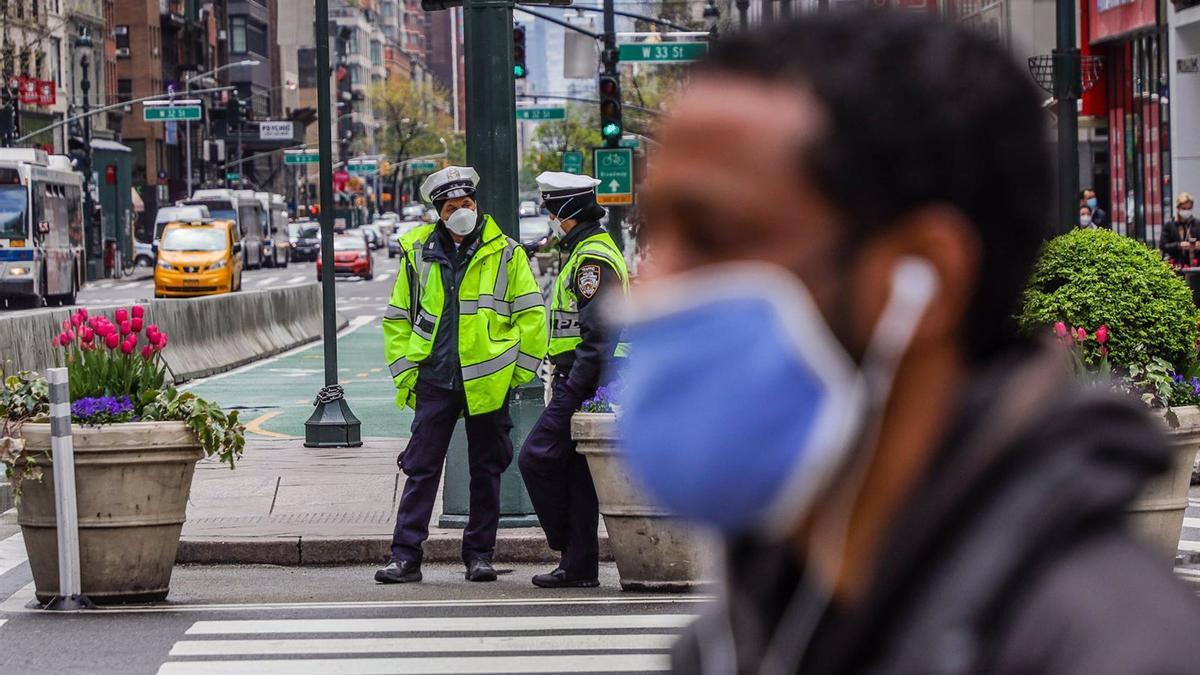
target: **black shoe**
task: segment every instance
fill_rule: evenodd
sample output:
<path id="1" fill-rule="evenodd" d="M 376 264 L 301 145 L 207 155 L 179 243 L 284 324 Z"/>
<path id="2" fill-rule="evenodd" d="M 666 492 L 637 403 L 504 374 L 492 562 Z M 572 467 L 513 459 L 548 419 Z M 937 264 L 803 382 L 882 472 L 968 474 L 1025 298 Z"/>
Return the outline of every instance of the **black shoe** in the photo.
<path id="1" fill-rule="evenodd" d="M 374 578 L 376 582 L 387 584 L 400 583 L 420 582 L 422 578 L 420 564 L 407 561 L 391 560 L 387 566 L 376 571 Z"/>
<path id="2" fill-rule="evenodd" d="M 490 560 L 482 559 L 477 559 L 468 562 L 465 577 L 468 581 L 477 582 L 489 582 L 496 581 L 497 574 Z"/>
<path id="3" fill-rule="evenodd" d="M 590 588 L 599 586 L 599 581 L 595 578 L 570 579 L 565 570 L 559 568 L 549 573 L 537 575 L 532 578 L 533 585 L 542 588 Z"/>

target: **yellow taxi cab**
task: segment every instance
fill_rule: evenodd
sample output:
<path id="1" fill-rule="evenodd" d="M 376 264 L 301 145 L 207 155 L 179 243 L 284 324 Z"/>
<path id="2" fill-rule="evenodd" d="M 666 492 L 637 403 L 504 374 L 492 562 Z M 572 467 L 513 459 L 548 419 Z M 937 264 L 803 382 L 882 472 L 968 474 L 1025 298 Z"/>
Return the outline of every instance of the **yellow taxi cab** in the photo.
<path id="1" fill-rule="evenodd" d="M 242 245 L 235 222 L 222 220 L 204 220 L 200 221 L 170 223 L 165 226 L 158 245 L 154 279 L 155 283 L 155 297 L 185 297 L 237 291 L 241 289 L 243 268 Z"/>

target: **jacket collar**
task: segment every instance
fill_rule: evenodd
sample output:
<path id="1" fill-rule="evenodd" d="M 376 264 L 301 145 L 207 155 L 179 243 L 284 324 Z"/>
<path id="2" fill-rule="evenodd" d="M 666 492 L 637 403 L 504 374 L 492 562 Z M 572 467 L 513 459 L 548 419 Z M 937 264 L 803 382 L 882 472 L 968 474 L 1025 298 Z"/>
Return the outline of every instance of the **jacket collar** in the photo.
<path id="1" fill-rule="evenodd" d="M 578 244 L 587 238 L 603 231 L 601 224 L 597 221 L 583 221 L 576 224 L 574 228 L 562 238 L 558 245 L 560 249 L 568 253 L 568 254 L 574 251 Z"/>

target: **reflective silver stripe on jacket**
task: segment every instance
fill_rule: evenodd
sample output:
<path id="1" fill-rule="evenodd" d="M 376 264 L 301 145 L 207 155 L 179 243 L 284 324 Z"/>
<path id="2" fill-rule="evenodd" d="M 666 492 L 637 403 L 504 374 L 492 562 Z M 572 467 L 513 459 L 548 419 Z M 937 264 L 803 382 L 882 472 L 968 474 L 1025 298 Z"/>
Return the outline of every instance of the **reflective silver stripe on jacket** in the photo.
<path id="1" fill-rule="evenodd" d="M 428 331 L 421 325 L 426 322 L 436 325 L 436 320 L 422 308 L 415 319 L 412 323 L 412 329 L 415 334 L 427 340 L 433 340 L 432 331 Z"/>
<path id="2" fill-rule="evenodd" d="M 502 253 L 498 271 L 496 283 L 492 295 L 496 298 L 503 298 L 507 295 L 508 277 L 508 265 L 512 258 L 516 245 L 513 241 L 509 241 Z"/>
<path id="3" fill-rule="evenodd" d="M 389 304 L 385 313 L 384 318 L 386 320 L 409 320 L 410 315 L 408 310 L 391 304 Z"/>
<path id="4" fill-rule="evenodd" d="M 475 300 L 460 300 L 460 314 L 473 314 L 484 308 L 491 309 L 501 316 L 508 316 L 531 308 L 543 306 L 544 300 L 539 292 L 530 292 L 511 301 L 498 300 L 495 295 L 484 295 Z"/>
<path id="5" fill-rule="evenodd" d="M 389 366 L 389 371 L 392 377 L 394 378 L 413 368 L 417 367 L 418 365 L 405 358 L 401 358 L 392 362 Z"/>
<path id="6" fill-rule="evenodd" d="M 536 373 L 542 362 L 542 359 L 520 352 L 517 357 L 516 363 L 518 367 Z"/>
<path id="7" fill-rule="evenodd" d="M 485 377 L 501 371 L 516 362 L 519 354 L 519 344 L 513 346 L 501 354 L 481 363 L 462 367 L 462 373 L 464 381 Z"/>

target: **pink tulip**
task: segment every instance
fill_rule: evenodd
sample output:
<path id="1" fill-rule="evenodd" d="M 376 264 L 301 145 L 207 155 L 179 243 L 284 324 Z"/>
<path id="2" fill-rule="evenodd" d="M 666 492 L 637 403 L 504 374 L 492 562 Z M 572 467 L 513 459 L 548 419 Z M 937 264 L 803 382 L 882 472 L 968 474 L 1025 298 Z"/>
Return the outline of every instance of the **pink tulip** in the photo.
<path id="1" fill-rule="evenodd" d="M 1060 321 L 1054 324 L 1054 330 L 1056 335 L 1061 338 L 1066 336 L 1068 334 L 1068 330 L 1064 322 Z"/>
<path id="2" fill-rule="evenodd" d="M 118 324 L 125 321 L 129 318 L 127 309 L 120 308 L 115 311 L 115 319 Z"/>
<path id="3" fill-rule="evenodd" d="M 86 326 L 82 326 L 80 333 L 80 338 L 82 342 L 88 343 L 92 342 L 95 336 L 95 332 L 93 329 Z"/>
<path id="4" fill-rule="evenodd" d="M 71 323 L 69 319 L 64 319 L 62 323 L 62 327 L 64 331 L 70 329 L 71 327 Z"/>
<path id="5" fill-rule="evenodd" d="M 1081 328 L 1076 329 L 1075 338 L 1080 341 L 1083 341 L 1087 339 L 1087 334 L 1084 328 L 1080 327 Z"/>
<path id="6" fill-rule="evenodd" d="M 134 306 L 132 309 L 132 317 L 136 319 L 140 319 L 144 317 L 144 307 L 140 306 Z"/>
<path id="7" fill-rule="evenodd" d="M 1105 346 L 1101 346 L 1100 350 L 1100 354 L 1105 357 L 1109 355 L 1109 349 Z"/>
<path id="8" fill-rule="evenodd" d="M 150 324 L 146 326 L 147 336 L 152 338 L 152 337 L 160 332 L 158 326 L 155 324 Z"/>
<path id="9" fill-rule="evenodd" d="M 124 320 L 120 322 L 120 332 L 122 336 L 128 336 L 132 331 L 132 326 L 130 320 Z"/>
<path id="10" fill-rule="evenodd" d="M 68 330 L 64 332 L 67 337 L 69 342 L 74 340 L 76 338 L 76 334 L 74 330 Z"/>
<path id="11" fill-rule="evenodd" d="M 83 324 L 83 318 L 77 313 L 71 316 L 70 321 L 72 326 L 77 328 Z"/>
<path id="12" fill-rule="evenodd" d="M 89 317 L 89 311 L 85 308 L 80 308 L 77 313 L 86 321 Z"/>
<path id="13" fill-rule="evenodd" d="M 143 327 L 143 318 L 136 316 L 131 320 L 131 327 L 133 332 L 137 333 L 141 331 Z"/>
<path id="14" fill-rule="evenodd" d="M 117 348 L 120 342 L 118 336 L 114 333 L 108 333 L 105 337 L 105 344 L 109 349 L 113 349 Z"/>
<path id="15" fill-rule="evenodd" d="M 1106 325 L 1101 325 L 1098 329 L 1096 335 L 1096 341 L 1101 344 L 1105 344 L 1108 340 L 1109 336 L 1108 330 Z"/>
<path id="16" fill-rule="evenodd" d="M 160 352 L 167 345 L 168 339 L 167 335 L 164 333 L 159 333 L 159 339 L 155 346 Z"/>
<path id="17" fill-rule="evenodd" d="M 152 345 L 146 345 L 141 351 L 142 358 L 146 360 L 150 360 L 155 352 Z"/>
<path id="18" fill-rule="evenodd" d="M 134 345 L 128 342 L 124 342 L 126 343 L 121 344 L 121 349 L 123 353 L 127 355 L 131 354 L 134 350 Z"/>

